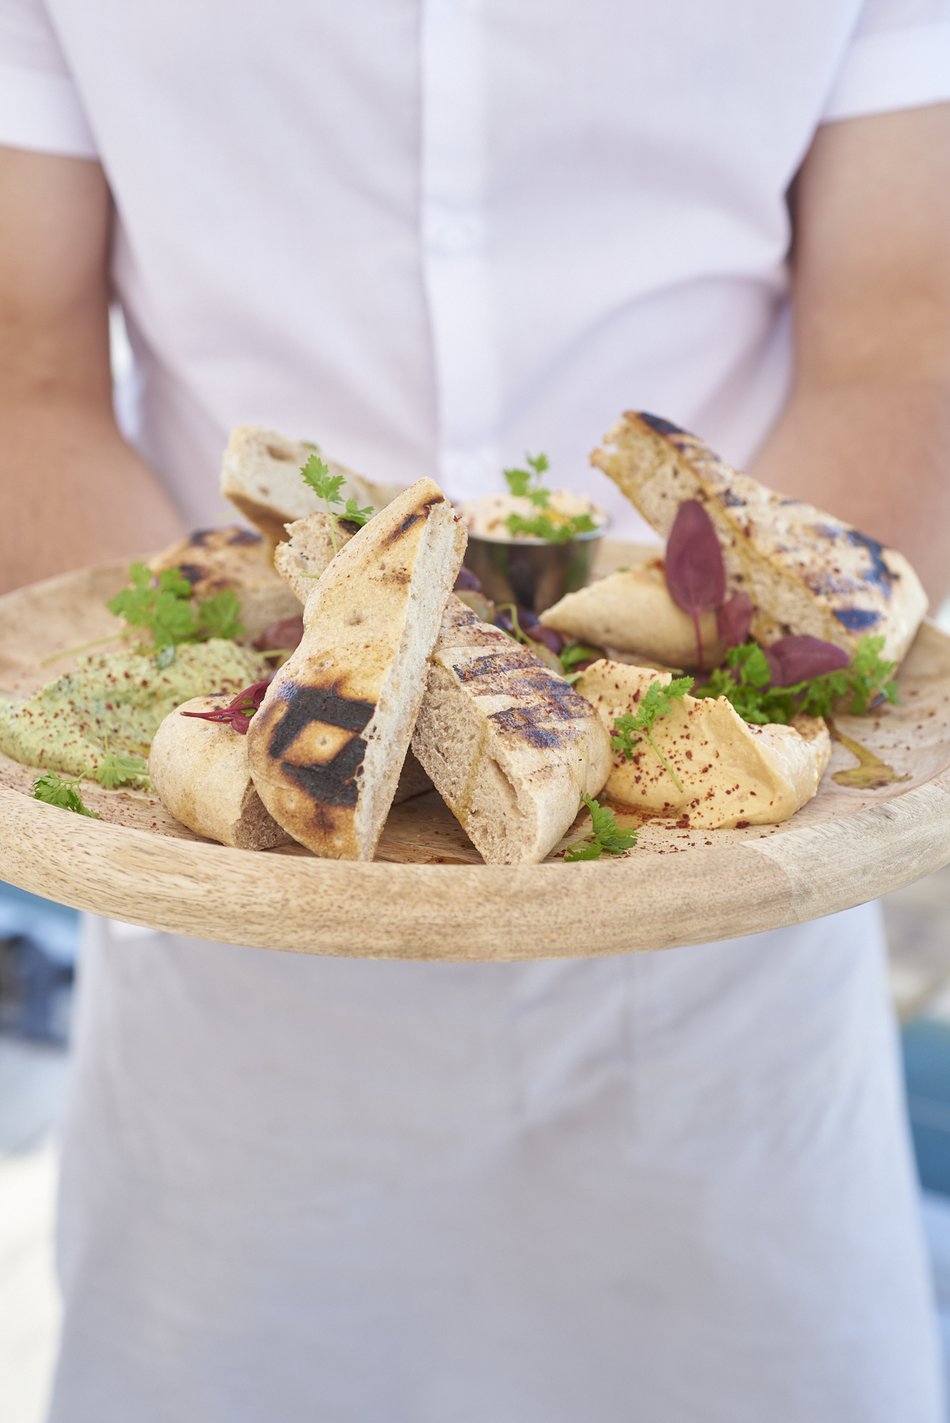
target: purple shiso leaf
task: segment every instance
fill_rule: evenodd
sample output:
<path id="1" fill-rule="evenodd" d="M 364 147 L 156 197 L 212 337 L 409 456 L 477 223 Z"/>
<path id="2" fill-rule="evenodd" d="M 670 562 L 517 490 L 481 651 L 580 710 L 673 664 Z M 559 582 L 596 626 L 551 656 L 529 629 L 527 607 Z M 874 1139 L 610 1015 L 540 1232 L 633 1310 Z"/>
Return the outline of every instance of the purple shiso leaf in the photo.
<path id="1" fill-rule="evenodd" d="M 720 546 L 713 524 L 701 503 L 695 500 L 686 500 L 680 505 L 667 541 L 665 563 L 667 585 L 674 602 L 692 617 L 695 631 L 698 669 L 704 672 L 700 614 L 719 608 L 725 597 L 725 570 Z"/>
<path id="2" fill-rule="evenodd" d="M 772 672 L 771 685 L 779 687 L 794 685 L 830 672 L 840 670 L 850 665 L 850 658 L 847 652 L 838 646 L 809 635 L 791 635 L 782 638 L 763 650 Z"/>
<path id="3" fill-rule="evenodd" d="M 754 609 L 751 599 L 746 592 L 737 592 L 725 601 L 717 612 L 717 631 L 719 638 L 727 648 L 740 645 L 749 638 Z"/>

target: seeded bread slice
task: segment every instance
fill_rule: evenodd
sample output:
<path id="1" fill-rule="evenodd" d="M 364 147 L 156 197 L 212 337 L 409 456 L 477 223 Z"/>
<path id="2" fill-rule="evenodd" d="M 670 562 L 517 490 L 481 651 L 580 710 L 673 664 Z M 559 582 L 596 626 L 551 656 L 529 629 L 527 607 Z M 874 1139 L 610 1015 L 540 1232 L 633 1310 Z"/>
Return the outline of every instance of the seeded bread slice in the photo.
<path id="1" fill-rule="evenodd" d="M 239 426 L 232 431 L 223 458 L 220 482 L 221 492 L 275 545 L 284 538 L 284 525 L 323 507 L 316 495 L 301 477 L 300 470 L 316 449 L 313 445 L 289 438 L 277 432 L 253 426 Z M 355 498 L 360 507 L 370 506 L 379 511 L 399 493 L 397 486 L 374 482 L 321 455 L 331 475 L 343 475 L 344 483 L 340 491 L 341 499 Z"/>
<path id="2" fill-rule="evenodd" d="M 269 812 L 294 838 L 318 854 L 335 858 L 371 860 L 391 805 L 425 688 L 426 667 L 464 551 L 466 532 L 438 487 L 428 479 L 416 482 L 352 538 L 313 587 L 304 606 L 304 638 L 277 674 L 247 732 L 251 770 L 256 788 Z"/>
<path id="3" fill-rule="evenodd" d="M 590 461 L 610 477 L 659 533 L 668 535 L 680 503 L 691 498 L 703 503 L 714 524 L 722 547 L 730 590 L 746 590 L 756 609 L 751 631 L 764 644 L 790 633 L 814 635 L 853 653 L 862 635 L 884 635 L 884 655 L 899 661 L 909 648 L 927 608 L 927 597 L 914 570 L 902 555 L 806 503 L 785 498 L 725 464 L 701 440 L 665 420 L 644 413 L 628 412 L 605 438 L 605 447 L 594 451 Z"/>

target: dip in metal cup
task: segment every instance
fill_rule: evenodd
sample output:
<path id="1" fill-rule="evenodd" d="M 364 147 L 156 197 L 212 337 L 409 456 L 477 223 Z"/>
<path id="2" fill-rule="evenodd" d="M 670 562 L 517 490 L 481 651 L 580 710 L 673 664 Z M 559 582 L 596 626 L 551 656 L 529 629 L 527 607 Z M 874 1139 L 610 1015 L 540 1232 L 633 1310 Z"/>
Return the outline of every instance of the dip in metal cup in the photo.
<path id="1" fill-rule="evenodd" d="M 607 522 L 562 544 L 534 539 L 491 538 L 470 531 L 464 563 L 479 580 L 486 596 L 496 603 L 514 603 L 539 614 L 559 601 L 565 594 L 579 590 L 589 582 L 598 540 L 607 532 Z"/>

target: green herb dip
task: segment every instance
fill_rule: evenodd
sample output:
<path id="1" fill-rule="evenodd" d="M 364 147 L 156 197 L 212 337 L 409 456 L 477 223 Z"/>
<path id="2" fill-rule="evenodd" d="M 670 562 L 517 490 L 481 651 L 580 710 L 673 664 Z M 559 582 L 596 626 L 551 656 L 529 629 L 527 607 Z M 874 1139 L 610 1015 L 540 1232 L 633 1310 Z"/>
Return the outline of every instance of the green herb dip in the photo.
<path id="1" fill-rule="evenodd" d="M 97 769 L 106 750 L 146 758 L 157 727 L 169 712 L 194 696 L 217 692 L 235 693 L 268 674 L 269 666 L 259 655 L 230 641 L 211 639 L 205 642 L 179 644 L 169 665 L 160 667 L 154 655 L 125 651 L 83 657 L 73 670 L 25 700 L 0 701 L 0 750 L 21 763 L 78 775 Z"/>

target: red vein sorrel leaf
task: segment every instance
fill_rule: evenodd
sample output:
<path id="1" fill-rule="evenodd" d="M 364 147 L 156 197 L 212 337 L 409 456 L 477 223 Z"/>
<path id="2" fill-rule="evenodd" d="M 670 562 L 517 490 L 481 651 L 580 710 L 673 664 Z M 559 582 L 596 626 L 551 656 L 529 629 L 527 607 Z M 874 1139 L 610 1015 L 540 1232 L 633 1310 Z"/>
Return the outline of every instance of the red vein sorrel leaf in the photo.
<path id="1" fill-rule="evenodd" d="M 245 688 L 226 706 L 202 713 L 182 711 L 183 716 L 229 724 L 232 729 L 242 734 L 246 734 L 249 722 L 260 706 L 272 677 L 268 677 Z"/>
<path id="2" fill-rule="evenodd" d="M 838 646 L 809 635 L 791 635 L 782 638 L 764 649 L 772 674 L 771 685 L 776 687 L 793 686 L 799 683 L 850 666 L 849 654 Z"/>
<path id="3" fill-rule="evenodd" d="M 667 541 L 665 563 L 667 585 L 674 602 L 692 616 L 696 637 L 697 663 L 700 673 L 704 671 L 700 618 L 701 613 L 718 609 L 725 599 L 725 570 L 720 545 L 712 522 L 702 504 L 696 500 L 687 500 L 680 505 Z"/>
<path id="4" fill-rule="evenodd" d="M 749 638 L 754 609 L 751 599 L 746 592 L 737 592 L 725 601 L 717 611 L 717 630 L 719 638 L 727 648 L 740 645 Z"/>

